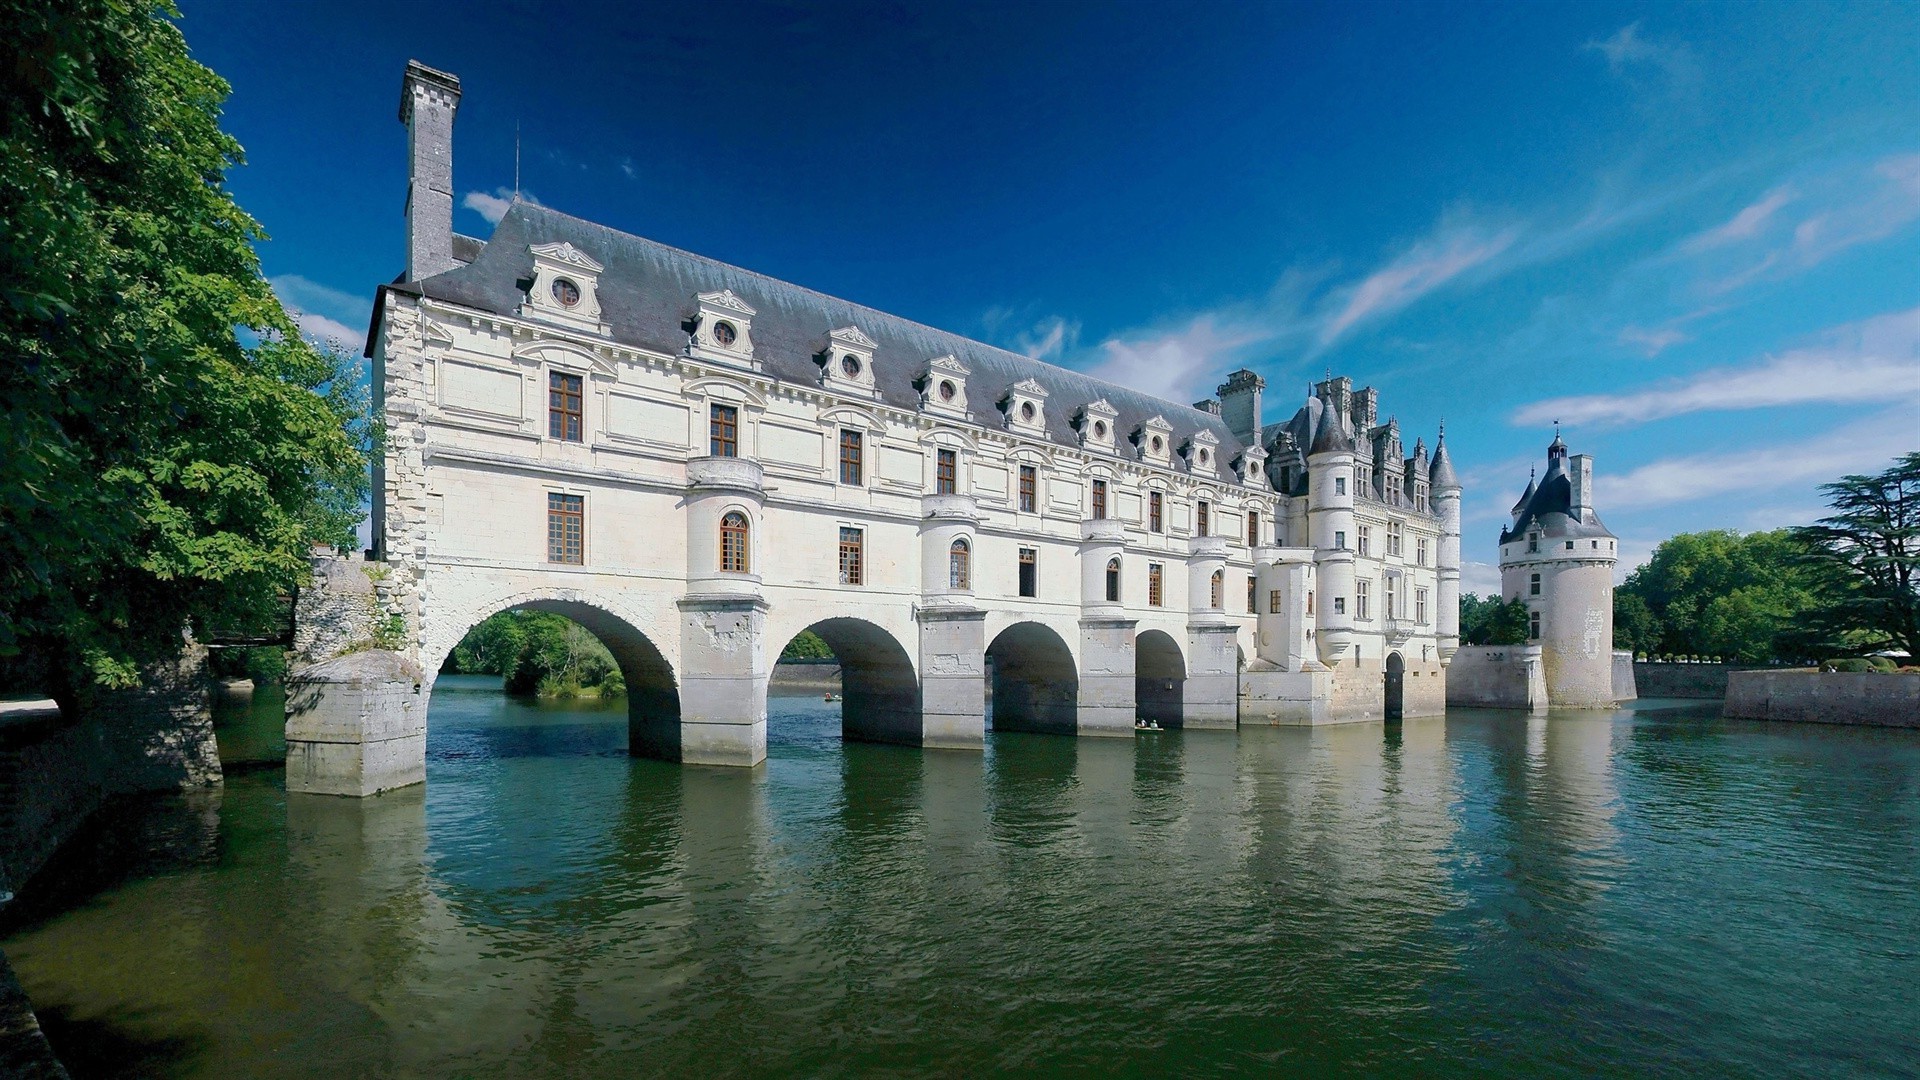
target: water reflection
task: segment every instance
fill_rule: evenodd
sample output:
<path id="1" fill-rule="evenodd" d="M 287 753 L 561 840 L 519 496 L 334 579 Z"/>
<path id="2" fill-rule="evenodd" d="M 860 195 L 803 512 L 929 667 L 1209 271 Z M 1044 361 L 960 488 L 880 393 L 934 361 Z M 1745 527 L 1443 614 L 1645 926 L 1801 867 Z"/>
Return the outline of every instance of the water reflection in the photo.
<path id="1" fill-rule="evenodd" d="M 1414 1072 L 1431 1075 L 1814 1071 L 1833 1065 L 1888 1073 L 1915 1059 L 1912 957 L 1920 953 L 1920 743 L 1910 733 L 1784 730 L 1681 713 L 1548 715 L 1465 713 L 1392 725 L 1151 733 L 1133 741 L 993 733 L 985 755 L 841 744 L 835 707 L 809 698 L 774 698 L 768 764 L 756 770 L 686 768 L 627 757 L 622 709 L 542 708 L 443 679 L 432 713 L 428 786 L 364 801 L 285 795 L 275 773 L 241 771 L 218 798 L 141 803 L 61 872 L 77 883 L 14 916 L 6 947 L 60 1040 L 96 1047 L 91 1074 L 207 1076 L 1152 1074 L 1198 1072 Z M 223 746 L 266 749 L 270 741 L 223 727 Z"/>

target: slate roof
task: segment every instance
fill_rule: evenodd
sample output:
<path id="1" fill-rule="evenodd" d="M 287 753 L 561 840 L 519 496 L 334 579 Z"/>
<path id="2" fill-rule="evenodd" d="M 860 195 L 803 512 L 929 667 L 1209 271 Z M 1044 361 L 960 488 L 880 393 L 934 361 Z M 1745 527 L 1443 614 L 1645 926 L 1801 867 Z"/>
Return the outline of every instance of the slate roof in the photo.
<path id="1" fill-rule="evenodd" d="M 1140 423 L 1161 415 L 1172 427 L 1174 449 L 1202 429 L 1219 438 L 1219 477 L 1232 481 L 1227 465 L 1245 448 L 1220 417 L 824 294 L 525 202 L 516 200 L 468 265 L 391 288 L 503 316 L 517 316 L 532 274 L 531 245 L 567 242 L 605 266 L 598 278 L 598 301 L 615 343 L 680 355 L 689 341 L 683 324 L 694 312 L 696 295 L 729 288 L 755 309 L 751 329 L 755 357 L 767 374 L 784 382 L 819 386 L 819 366 L 814 360 L 832 330 L 854 324 L 876 342 L 874 373 L 881 399 L 888 405 L 917 412 L 921 396 L 912 384 L 928 360 L 951 353 L 970 370 L 966 392 L 971 420 L 987 428 L 1006 429 L 998 404 L 1012 385 L 1030 377 L 1045 387 L 1047 435 L 1054 443 L 1079 446 L 1070 418 L 1082 406 L 1103 398 L 1117 410 L 1116 431 L 1121 456 L 1133 457 L 1126 439 Z M 1172 467 L 1185 471 L 1185 462 L 1175 453 Z"/>
<path id="2" fill-rule="evenodd" d="M 1504 544 L 1523 537 L 1530 529 L 1537 528 L 1545 539 L 1608 538 L 1614 537 L 1593 510 L 1588 510 L 1585 522 L 1571 516 L 1571 480 L 1565 468 L 1565 444 L 1556 438 L 1556 444 L 1562 454 L 1550 459 L 1549 469 L 1536 488 L 1531 484 L 1512 525 L 1501 532 L 1500 543 Z"/>

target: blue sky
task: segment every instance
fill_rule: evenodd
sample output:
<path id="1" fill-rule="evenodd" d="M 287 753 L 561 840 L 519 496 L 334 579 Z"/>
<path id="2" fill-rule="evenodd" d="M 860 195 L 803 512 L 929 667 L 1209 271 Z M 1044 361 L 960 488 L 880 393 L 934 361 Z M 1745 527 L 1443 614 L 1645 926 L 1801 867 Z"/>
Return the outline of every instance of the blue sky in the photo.
<path id="1" fill-rule="evenodd" d="M 314 333 L 362 337 L 374 287 L 398 272 L 403 247 L 404 133 L 396 118 L 401 69 L 410 56 L 459 75 L 466 87 L 455 138 L 456 229 L 484 237 L 513 185 L 516 123 L 525 195 L 577 215 L 1184 401 L 1207 397 L 1225 372 L 1248 365 L 1268 378 L 1268 416 L 1290 415 L 1310 380 L 1330 369 L 1377 386 L 1407 432 L 1431 434 L 1443 415 L 1466 484 L 1467 587 L 1487 589 L 1496 531 L 1560 418 L 1575 449 L 1596 455 L 1602 513 L 1633 560 L 1678 530 L 1774 527 L 1818 516 L 1818 483 L 1920 448 L 1920 4 L 1436 5 L 721 4 L 269 5 L 182 0 L 184 30 L 196 56 L 234 83 L 226 121 L 250 155 L 231 187 L 274 237 L 261 248 L 269 277 Z"/>

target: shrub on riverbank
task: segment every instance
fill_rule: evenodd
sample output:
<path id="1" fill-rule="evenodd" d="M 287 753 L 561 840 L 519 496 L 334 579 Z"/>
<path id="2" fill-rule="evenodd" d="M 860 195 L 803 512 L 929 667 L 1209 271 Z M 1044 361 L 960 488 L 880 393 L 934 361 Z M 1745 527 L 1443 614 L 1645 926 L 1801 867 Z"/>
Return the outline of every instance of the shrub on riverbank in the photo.
<path id="1" fill-rule="evenodd" d="M 500 675 L 508 694 L 557 698 L 612 697 L 626 692 L 625 681 L 614 658 L 602 643 L 581 625 L 554 613 L 522 610 L 497 613 L 472 629 L 455 648 L 441 669 L 447 673 Z"/>

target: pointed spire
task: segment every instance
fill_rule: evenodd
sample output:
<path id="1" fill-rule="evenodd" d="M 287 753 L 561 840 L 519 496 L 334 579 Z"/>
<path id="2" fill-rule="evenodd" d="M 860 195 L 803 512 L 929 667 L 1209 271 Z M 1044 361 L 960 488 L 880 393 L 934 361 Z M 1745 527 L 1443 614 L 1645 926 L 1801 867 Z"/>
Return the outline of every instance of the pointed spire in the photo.
<path id="1" fill-rule="evenodd" d="M 1460 485 L 1452 466 L 1446 444 L 1444 420 L 1442 420 L 1438 436 L 1429 465 L 1429 484 L 1435 495 L 1446 489 L 1459 490 Z"/>

